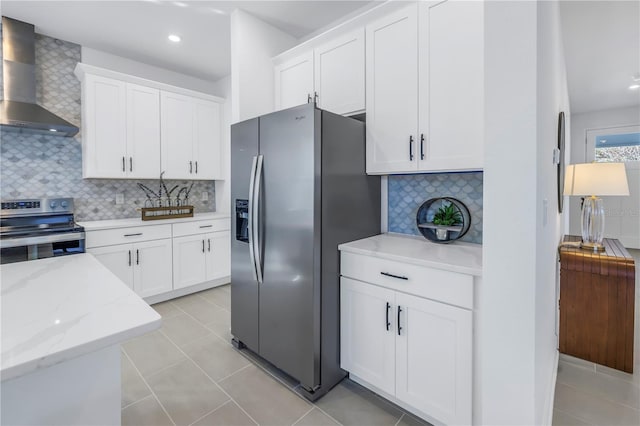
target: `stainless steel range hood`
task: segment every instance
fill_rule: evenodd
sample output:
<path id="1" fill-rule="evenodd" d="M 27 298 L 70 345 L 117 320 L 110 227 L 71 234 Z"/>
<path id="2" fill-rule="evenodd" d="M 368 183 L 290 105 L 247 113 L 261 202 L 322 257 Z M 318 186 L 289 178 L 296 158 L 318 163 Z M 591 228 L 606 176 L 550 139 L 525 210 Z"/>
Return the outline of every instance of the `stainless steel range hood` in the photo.
<path id="1" fill-rule="evenodd" d="M 2 16 L 4 101 L 0 101 L 0 125 L 3 131 L 16 131 L 34 133 L 43 133 L 62 136 L 73 136 L 78 133 L 79 128 L 74 125 L 36 104 L 35 51 L 35 29 L 33 25 Z"/>

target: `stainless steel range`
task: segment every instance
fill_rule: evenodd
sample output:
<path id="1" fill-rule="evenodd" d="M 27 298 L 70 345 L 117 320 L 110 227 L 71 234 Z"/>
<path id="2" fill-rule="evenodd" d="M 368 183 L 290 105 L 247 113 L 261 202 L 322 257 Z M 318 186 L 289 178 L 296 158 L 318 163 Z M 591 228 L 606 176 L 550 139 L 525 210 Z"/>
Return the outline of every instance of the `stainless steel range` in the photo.
<path id="1" fill-rule="evenodd" d="M 0 263 L 4 264 L 35 259 L 85 253 L 85 236 L 84 229 L 75 223 L 73 198 L 43 198 L 41 199 L 6 200 L 1 201 L 0 226 Z"/>

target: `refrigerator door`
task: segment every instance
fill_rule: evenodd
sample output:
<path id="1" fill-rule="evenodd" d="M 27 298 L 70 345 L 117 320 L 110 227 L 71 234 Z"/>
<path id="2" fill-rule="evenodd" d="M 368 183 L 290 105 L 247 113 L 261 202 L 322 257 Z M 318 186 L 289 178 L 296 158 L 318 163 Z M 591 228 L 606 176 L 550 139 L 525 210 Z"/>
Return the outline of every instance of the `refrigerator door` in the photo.
<path id="1" fill-rule="evenodd" d="M 260 325 L 259 329 L 260 355 L 280 369 L 299 380 L 306 389 L 314 389 L 319 383 L 320 343 L 319 307 L 320 223 L 320 140 L 319 127 L 320 113 L 310 104 L 266 115 L 260 119 L 260 153 L 263 157 L 262 173 L 256 178 L 261 180 L 261 204 L 260 233 L 263 281 L 260 287 Z"/>
<path id="2" fill-rule="evenodd" d="M 258 283 L 255 278 L 255 265 L 250 254 L 250 248 L 254 241 L 251 237 L 249 221 L 249 206 L 252 170 L 258 153 L 259 143 L 258 135 L 259 123 L 258 119 L 254 119 L 232 125 L 231 131 L 231 196 L 232 228 L 234 236 L 231 243 L 231 332 L 233 336 L 254 351 L 259 352 L 258 326 L 259 316 L 259 290 Z"/>

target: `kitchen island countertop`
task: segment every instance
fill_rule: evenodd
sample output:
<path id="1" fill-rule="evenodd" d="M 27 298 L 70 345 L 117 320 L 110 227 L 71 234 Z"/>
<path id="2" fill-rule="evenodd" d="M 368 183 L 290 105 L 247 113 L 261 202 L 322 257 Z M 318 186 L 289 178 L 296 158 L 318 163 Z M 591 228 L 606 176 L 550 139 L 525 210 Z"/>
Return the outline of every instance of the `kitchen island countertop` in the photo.
<path id="1" fill-rule="evenodd" d="M 5 381 L 117 344 L 159 328 L 162 317 L 89 253 L 1 265 L 0 269 L 1 281 L 2 329 L 1 380 Z"/>
<path id="2" fill-rule="evenodd" d="M 439 244 L 431 242 L 422 237 L 401 234 L 387 233 L 343 244 L 338 247 L 341 251 L 378 257 L 428 267 L 477 276 L 482 276 L 482 245 L 463 242 L 458 242 L 446 244 Z"/>

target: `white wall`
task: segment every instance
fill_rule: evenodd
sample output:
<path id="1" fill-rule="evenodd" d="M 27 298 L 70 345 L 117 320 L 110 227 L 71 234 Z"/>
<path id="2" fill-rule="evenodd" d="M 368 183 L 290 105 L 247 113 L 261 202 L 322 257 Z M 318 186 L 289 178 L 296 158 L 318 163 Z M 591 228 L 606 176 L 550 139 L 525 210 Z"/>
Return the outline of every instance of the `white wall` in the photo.
<path id="1" fill-rule="evenodd" d="M 481 400 L 480 414 L 481 423 L 494 425 L 539 424 L 547 422 L 553 386 L 555 355 L 555 327 L 556 249 L 563 230 L 563 221 L 557 210 L 555 179 L 556 169 L 552 162 L 552 151 L 556 144 L 558 111 L 568 108 L 566 81 L 556 2 L 485 2 L 485 165 L 484 172 L 483 285 L 479 292 L 478 321 L 482 338 L 479 349 Z"/>
<path id="2" fill-rule="evenodd" d="M 274 77 L 272 57 L 297 44 L 295 38 L 241 10 L 235 10 L 231 16 L 231 82 L 232 94 L 231 111 L 231 122 L 234 123 L 274 111 L 275 106 L 275 98 Z"/>
<path id="3" fill-rule="evenodd" d="M 148 79 L 217 96 L 221 96 L 216 87 L 215 83 L 165 69 L 111 54 L 83 46 L 82 45 L 81 52 L 82 62 L 92 65 Z"/>
<path id="4" fill-rule="evenodd" d="M 215 84 L 215 90 L 221 96 L 225 98 L 223 124 L 222 149 L 222 171 L 224 181 L 215 181 L 216 212 L 230 212 L 230 134 L 231 112 L 231 77 L 227 76 L 219 80 Z"/>
<path id="5" fill-rule="evenodd" d="M 557 258 L 557 248 L 564 234 L 565 222 L 558 210 L 557 183 L 557 165 L 553 163 L 553 152 L 557 145 L 558 116 L 561 111 L 565 112 L 566 146 L 570 151 L 570 114 L 566 71 L 559 10 L 559 3 L 555 1 L 538 2 L 538 27 L 537 132 L 537 169 L 536 272 L 535 295 L 535 389 L 534 400 L 535 424 L 550 424 L 551 419 L 558 359 L 556 325 L 558 314 L 557 306 L 559 283 L 559 274 Z M 569 153 L 565 158 L 565 163 L 569 162 Z"/>

